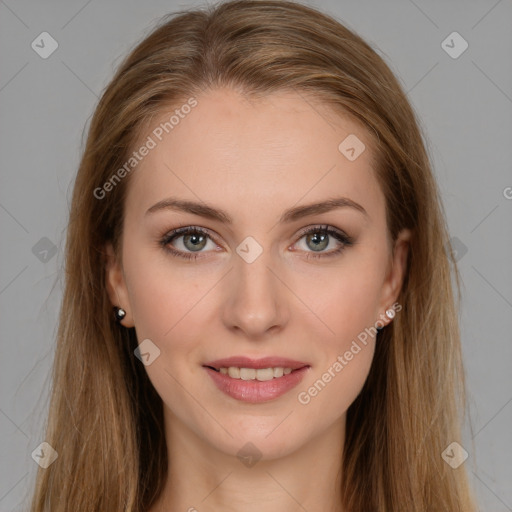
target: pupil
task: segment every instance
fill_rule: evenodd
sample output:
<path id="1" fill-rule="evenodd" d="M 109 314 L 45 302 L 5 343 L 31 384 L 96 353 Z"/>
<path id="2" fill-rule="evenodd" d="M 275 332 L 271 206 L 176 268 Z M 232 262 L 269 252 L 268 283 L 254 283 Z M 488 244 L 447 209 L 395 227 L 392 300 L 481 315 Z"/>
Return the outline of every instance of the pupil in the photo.
<path id="1" fill-rule="evenodd" d="M 200 246 L 201 242 L 204 242 L 204 237 L 205 239 L 204 235 L 198 234 L 193 234 L 191 235 L 186 235 L 184 238 L 184 243 L 187 247 L 187 242 L 193 241 L 192 242 L 192 247 L 188 247 L 188 248 L 193 250 L 204 247 L 204 243 Z M 199 239 L 203 239 L 202 241 Z"/>
<path id="2" fill-rule="evenodd" d="M 314 234 L 308 236 L 308 242 L 314 239 L 315 239 L 315 245 L 313 248 L 315 251 L 323 249 L 329 244 L 325 243 L 327 239 L 328 234 L 323 234 L 319 235 L 318 233 L 314 233 Z M 319 244 L 317 244 L 318 238 L 320 238 L 321 239 Z"/>

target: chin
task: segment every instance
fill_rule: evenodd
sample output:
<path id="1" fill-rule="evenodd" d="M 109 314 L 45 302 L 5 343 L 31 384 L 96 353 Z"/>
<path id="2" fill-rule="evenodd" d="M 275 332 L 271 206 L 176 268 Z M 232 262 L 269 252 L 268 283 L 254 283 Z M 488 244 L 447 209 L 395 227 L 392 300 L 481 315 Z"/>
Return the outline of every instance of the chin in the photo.
<path id="1" fill-rule="evenodd" d="M 309 436 L 307 432 L 296 432 L 291 429 L 292 424 L 285 429 L 284 425 L 293 415 L 283 422 L 288 413 L 280 418 L 270 417 L 265 421 L 260 418 L 244 416 L 238 421 L 225 425 L 226 430 L 230 433 L 232 437 L 223 430 L 214 439 L 210 435 L 204 440 L 215 449 L 219 450 L 227 455 L 239 457 L 243 463 L 243 457 L 252 457 L 259 460 L 274 460 L 288 456 L 306 444 Z M 207 433 L 211 434 L 211 430 Z"/>

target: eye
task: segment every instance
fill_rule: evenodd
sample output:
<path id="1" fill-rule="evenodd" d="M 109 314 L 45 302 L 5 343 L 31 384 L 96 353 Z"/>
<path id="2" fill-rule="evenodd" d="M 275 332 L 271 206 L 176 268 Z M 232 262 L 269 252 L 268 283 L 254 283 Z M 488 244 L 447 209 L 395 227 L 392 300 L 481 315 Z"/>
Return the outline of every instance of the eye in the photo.
<path id="1" fill-rule="evenodd" d="M 315 226 L 308 228 L 302 232 L 299 241 L 303 239 L 305 240 L 306 252 L 306 258 L 321 258 L 334 256 L 340 254 L 345 248 L 353 245 L 355 240 L 341 231 L 326 225 L 322 226 Z M 323 251 L 331 245 L 339 246 L 330 251 Z M 312 248 L 312 251 L 307 250 Z"/>
<path id="2" fill-rule="evenodd" d="M 209 240 L 213 242 L 209 233 L 202 228 L 194 226 L 189 226 L 182 228 L 178 228 L 165 235 L 160 241 L 160 245 L 167 251 L 173 255 L 187 259 L 197 259 L 199 256 L 193 253 L 200 253 L 206 247 Z M 178 250 L 171 245 L 174 241 L 183 239 L 174 246 L 174 247 L 178 246 Z M 215 243 L 213 248 L 215 251 Z"/>

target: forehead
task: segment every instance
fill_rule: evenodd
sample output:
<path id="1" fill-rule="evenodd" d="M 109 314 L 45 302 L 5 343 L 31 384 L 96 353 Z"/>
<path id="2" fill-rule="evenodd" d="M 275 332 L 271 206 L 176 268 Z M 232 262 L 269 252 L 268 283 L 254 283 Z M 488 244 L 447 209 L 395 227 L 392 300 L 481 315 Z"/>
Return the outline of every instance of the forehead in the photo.
<path id="1" fill-rule="evenodd" d="M 135 149 L 151 138 L 153 148 L 139 162 L 130 177 L 127 199 L 130 209 L 141 214 L 153 204 L 169 195 L 217 204 L 240 215 L 251 215 L 262 208 L 280 211 L 299 202 L 310 202 L 340 195 L 344 195 L 364 205 L 367 210 L 383 210 L 383 197 L 375 177 L 372 140 L 368 131 L 350 117 L 335 111 L 326 104 L 300 93 L 280 92 L 256 99 L 248 98 L 231 89 L 216 89 L 195 97 L 196 105 L 192 108 L 182 108 L 186 101 L 162 109 L 148 126 Z"/>

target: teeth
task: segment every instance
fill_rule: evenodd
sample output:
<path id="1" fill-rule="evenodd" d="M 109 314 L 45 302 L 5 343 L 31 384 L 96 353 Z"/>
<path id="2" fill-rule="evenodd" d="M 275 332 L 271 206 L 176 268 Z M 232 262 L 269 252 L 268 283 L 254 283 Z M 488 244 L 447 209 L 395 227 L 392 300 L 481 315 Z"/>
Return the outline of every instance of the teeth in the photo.
<path id="1" fill-rule="evenodd" d="M 276 378 L 282 377 L 284 373 L 284 369 L 280 367 L 278 367 L 273 369 L 273 376 Z"/>
<path id="2" fill-rule="evenodd" d="M 255 370 L 255 375 L 257 380 L 260 381 L 265 381 L 272 380 L 274 377 L 274 372 L 273 368 L 268 368 L 266 369 L 259 369 Z"/>
<path id="3" fill-rule="evenodd" d="M 220 373 L 235 379 L 266 381 L 281 377 L 292 372 L 292 368 L 285 368 L 281 367 L 260 369 L 246 368 L 231 367 L 227 368 L 220 368 Z"/>
<path id="4" fill-rule="evenodd" d="M 228 370 L 228 375 L 233 378 L 239 379 L 240 377 L 240 368 L 234 367 L 229 367 Z"/>
<path id="5" fill-rule="evenodd" d="M 253 380 L 256 378 L 257 370 L 255 369 L 244 368 L 240 368 L 239 373 L 240 379 L 245 380 Z"/>

